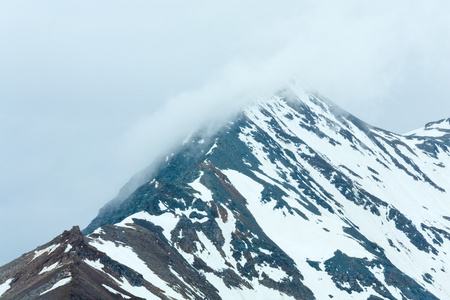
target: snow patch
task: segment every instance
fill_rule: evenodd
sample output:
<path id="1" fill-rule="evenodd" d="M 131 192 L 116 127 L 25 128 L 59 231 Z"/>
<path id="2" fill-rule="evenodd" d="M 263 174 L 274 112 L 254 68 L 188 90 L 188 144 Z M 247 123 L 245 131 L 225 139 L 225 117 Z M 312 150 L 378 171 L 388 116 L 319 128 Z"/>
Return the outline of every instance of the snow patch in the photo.
<path id="1" fill-rule="evenodd" d="M 213 196 L 210 190 L 207 188 L 201 183 L 200 182 L 201 177 L 203 176 L 203 172 L 201 172 L 199 177 L 193 182 L 189 184 L 193 189 L 197 191 L 196 196 L 201 198 L 204 202 L 213 201 Z"/>
<path id="2" fill-rule="evenodd" d="M 206 156 L 212 153 L 213 151 L 217 146 L 217 138 L 214 144 L 206 154 L 205 156 Z"/>
<path id="3" fill-rule="evenodd" d="M 36 249 L 35 254 L 32 260 L 36 259 L 36 258 L 45 253 L 48 252 L 47 254 L 50 254 L 60 246 L 62 244 L 55 244 L 48 246 L 48 247 L 41 250 L 37 250 Z"/>
<path id="4" fill-rule="evenodd" d="M 130 216 L 125 219 L 119 223 L 114 225 L 117 226 L 135 229 L 135 228 L 125 224 L 132 224 L 134 223 L 133 219 L 139 219 L 147 221 L 159 226 L 163 227 L 163 233 L 167 240 L 170 241 L 171 237 L 170 233 L 175 227 L 178 222 L 177 216 L 170 212 L 164 213 L 158 216 L 151 215 L 147 212 L 141 211 Z M 166 209 L 166 207 L 163 208 Z"/>
<path id="5" fill-rule="evenodd" d="M 54 290 L 59 287 L 63 286 L 67 284 L 71 281 L 72 277 L 70 276 L 66 278 L 64 278 L 62 279 L 57 282 L 49 289 L 41 293 L 40 295 L 43 295 L 53 290 Z"/>
<path id="6" fill-rule="evenodd" d="M 42 274 L 46 272 L 48 272 L 57 268 L 59 263 L 60 262 L 55 262 L 55 263 L 47 267 L 44 267 L 38 274 L 38 275 Z"/>
<path id="7" fill-rule="evenodd" d="M 206 236 L 202 231 L 197 231 L 197 235 L 200 241 L 204 246 L 205 248 L 196 253 L 197 256 L 201 259 L 210 267 L 215 270 L 220 270 L 224 268 L 225 266 L 225 261 L 214 245 Z"/>
<path id="8" fill-rule="evenodd" d="M 134 286 L 130 284 L 126 278 L 120 277 L 121 281 L 118 280 L 112 276 L 108 274 L 107 274 L 113 281 L 123 289 L 132 294 L 135 296 L 143 298 L 147 300 L 154 299 L 159 300 L 160 298 L 155 295 L 148 290 L 143 286 Z"/>
<path id="9" fill-rule="evenodd" d="M 13 278 L 6 280 L 4 283 L 0 284 L 0 297 L 8 290 L 10 289 L 10 283 L 12 282 Z"/>
<path id="10" fill-rule="evenodd" d="M 128 299 L 132 298 L 128 296 L 104 284 L 101 285 L 110 292 L 114 294 L 118 294 L 119 295 L 123 298 Z"/>
<path id="11" fill-rule="evenodd" d="M 273 252 L 265 249 L 263 248 L 258 249 L 263 253 L 270 256 L 270 254 L 271 256 Z"/>
<path id="12" fill-rule="evenodd" d="M 100 264 L 100 259 L 95 260 L 97 261 L 93 261 L 86 259 L 85 258 L 84 262 L 93 268 L 103 272 L 103 268 L 104 266 L 101 262 Z"/>
<path id="13" fill-rule="evenodd" d="M 280 282 L 282 279 L 287 277 L 287 274 L 283 271 L 278 268 L 274 268 L 270 267 L 265 264 L 263 265 L 256 265 L 255 268 L 259 274 L 260 278 L 264 272 L 267 276 L 275 281 Z"/>
<path id="14" fill-rule="evenodd" d="M 249 299 L 268 300 L 279 299 L 281 300 L 286 299 L 295 299 L 287 295 L 283 294 L 276 290 L 266 287 L 262 285 L 255 279 L 253 281 L 249 282 L 254 289 L 248 289 L 242 285 L 240 288 L 229 288 L 226 286 L 221 278 L 211 273 L 206 272 L 204 274 L 206 278 L 219 292 L 220 297 L 223 299 L 240 299 L 244 300 Z"/>

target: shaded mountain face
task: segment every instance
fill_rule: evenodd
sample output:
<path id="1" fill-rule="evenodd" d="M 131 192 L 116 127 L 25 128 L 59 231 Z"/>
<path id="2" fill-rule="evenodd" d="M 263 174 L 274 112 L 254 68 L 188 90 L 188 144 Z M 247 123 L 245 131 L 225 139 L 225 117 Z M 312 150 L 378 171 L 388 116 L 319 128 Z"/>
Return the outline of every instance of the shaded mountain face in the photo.
<path id="1" fill-rule="evenodd" d="M 181 299 L 450 299 L 450 158 L 449 119 L 427 124 L 424 129 L 402 136 L 370 126 L 315 94 L 298 91 L 292 87 L 267 100 L 248 107 L 214 135 L 204 136 L 200 132 L 186 140 L 179 150 L 169 155 L 158 165 L 141 173 L 124 188 L 118 198 L 106 205 L 84 231 L 85 237 L 75 228 L 43 246 L 0 268 L 0 299 Z M 444 134 L 423 134 L 432 129 Z"/>

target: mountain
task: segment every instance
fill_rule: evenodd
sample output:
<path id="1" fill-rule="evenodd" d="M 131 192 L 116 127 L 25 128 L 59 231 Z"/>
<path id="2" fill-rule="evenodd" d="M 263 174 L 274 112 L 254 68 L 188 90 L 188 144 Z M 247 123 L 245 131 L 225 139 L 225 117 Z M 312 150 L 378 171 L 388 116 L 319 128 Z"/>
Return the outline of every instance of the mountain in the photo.
<path id="1" fill-rule="evenodd" d="M 450 150 L 449 119 L 427 124 L 423 129 L 402 136 L 368 125 L 318 94 L 291 86 L 268 99 L 252 104 L 212 135 L 201 130 L 190 137 L 175 151 L 139 174 L 124 187 L 118 197 L 104 207 L 82 234 L 76 226 L 50 242 L 0 268 L 0 299 L 372 299 L 450 299 Z"/>
<path id="2" fill-rule="evenodd" d="M 444 119 L 434 122 L 430 122 L 425 125 L 425 127 L 411 132 L 406 135 L 421 137 L 447 137 L 447 139 L 450 135 L 450 118 L 446 119 Z"/>

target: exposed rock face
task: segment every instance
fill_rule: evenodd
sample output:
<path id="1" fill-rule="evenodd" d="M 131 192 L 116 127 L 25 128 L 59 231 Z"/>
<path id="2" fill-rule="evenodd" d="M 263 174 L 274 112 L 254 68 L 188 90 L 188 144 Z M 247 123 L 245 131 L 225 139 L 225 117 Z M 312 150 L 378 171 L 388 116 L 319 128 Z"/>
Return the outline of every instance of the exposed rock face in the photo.
<path id="1" fill-rule="evenodd" d="M 78 227 L 73 227 L 71 231 L 66 231 L 48 243 L 2 267 L 1 272 L 0 282 L 8 278 L 14 278 L 9 284 L 11 288 L 2 293 L 2 299 L 121 299 L 102 286 L 114 286 L 117 291 L 131 297 L 133 296 L 125 290 L 118 288 L 113 280 L 108 275 L 118 279 L 123 277 L 137 285 L 142 285 L 142 276 L 130 268 L 112 260 L 104 253 L 91 246 Z M 97 270 L 90 265 L 103 264 L 103 271 Z"/>
<path id="2" fill-rule="evenodd" d="M 195 135 L 176 152 L 159 165 L 143 173 L 112 203 L 107 205 L 84 231 L 84 238 L 76 227 L 37 249 L 0 268 L 0 295 L 2 299 L 153 299 L 286 299 L 450 299 L 449 273 L 450 257 L 450 149 L 449 120 L 428 123 L 425 128 L 406 135 L 398 135 L 370 126 L 315 94 L 296 91 L 294 86 L 265 101 L 248 108 L 213 136 Z M 143 183 L 133 192 L 129 191 L 137 182 Z"/>

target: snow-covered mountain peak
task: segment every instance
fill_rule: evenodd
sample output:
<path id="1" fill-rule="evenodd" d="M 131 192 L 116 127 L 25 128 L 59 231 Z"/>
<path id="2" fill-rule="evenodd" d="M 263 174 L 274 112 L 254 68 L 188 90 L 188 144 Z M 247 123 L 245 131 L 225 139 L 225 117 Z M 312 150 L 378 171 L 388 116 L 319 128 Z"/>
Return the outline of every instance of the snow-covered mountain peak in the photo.
<path id="1" fill-rule="evenodd" d="M 446 119 L 443 119 L 438 121 L 432 122 L 427 123 L 424 127 L 411 132 L 405 135 L 410 136 L 424 137 L 443 138 L 449 138 L 450 136 L 450 118 Z"/>
<path id="2" fill-rule="evenodd" d="M 98 287 L 104 293 L 145 298 L 236 299 L 329 299 L 445 299 L 450 297 L 448 266 L 450 262 L 450 145 L 448 140 L 399 135 L 368 125 L 316 93 L 290 88 L 281 91 L 272 97 L 252 104 L 213 134 L 194 133 L 179 149 L 139 176 L 113 203 L 106 206 L 85 230 L 85 249 L 93 249 L 105 257 L 85 263 L 81 265 L 112 279 Z M 8 283 L 8 295 L 14 295 L 16 275 L 9 270 L 0 269 L 0 284 Z M 105 268 L 106 257 L 115 265 L 128 268 L 140 276 L 138 281 L 131 272 L 120 274 Z M 90 283 L 95 286 L 100 284 L 94 280 Z"/>

